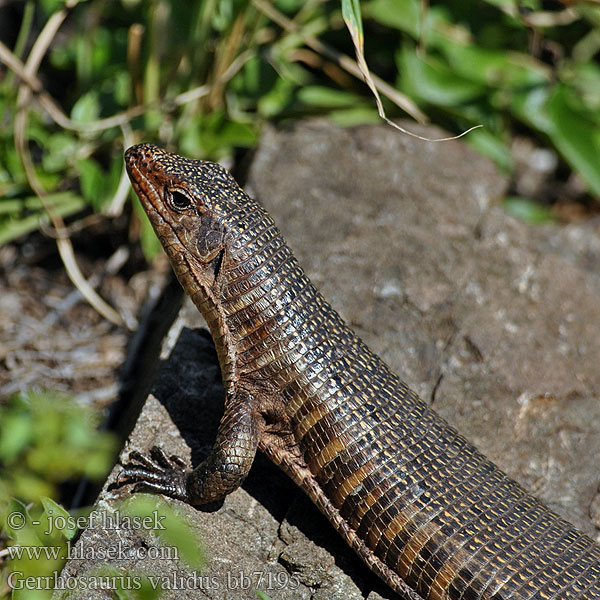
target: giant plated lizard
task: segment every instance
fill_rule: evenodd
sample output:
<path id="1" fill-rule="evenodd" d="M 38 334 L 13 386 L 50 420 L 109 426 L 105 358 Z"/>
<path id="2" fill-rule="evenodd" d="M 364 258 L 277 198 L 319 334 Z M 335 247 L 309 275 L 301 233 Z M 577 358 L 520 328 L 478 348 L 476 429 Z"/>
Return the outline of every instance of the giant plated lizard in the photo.
<path id="1" fill-rule="evenodd" d="M 600 546 L 543 505 L 501 471 L 425 403 L 354 334 L 309 281 L 266 210 L 243 191 L 225 169 L 211 162 L 186 159 L 146 143 L 128 149 L 125 158 L 130 179 L 180 282 L 207 321 L 216 346 L 226 394 L 224 413 L 211 455 L 194 469 L 156 447 L 147 456 L 135 451 L 119 477 L 121 483 L 136 482 L 136 489 L 147 489 L 198 505 L 221 499 L 240 485 L 251 467 L 257 449 L 263 452 L 300 486 L 362 559 L 396 591 L 408 599 L 497 600 L 568 599 L 592 600 L 600 598 Z"/>

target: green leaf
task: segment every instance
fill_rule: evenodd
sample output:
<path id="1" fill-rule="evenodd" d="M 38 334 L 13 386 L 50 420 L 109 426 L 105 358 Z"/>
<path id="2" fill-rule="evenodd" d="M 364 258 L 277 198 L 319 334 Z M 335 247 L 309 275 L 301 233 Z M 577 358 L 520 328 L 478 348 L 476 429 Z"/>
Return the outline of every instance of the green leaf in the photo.
<path id="1" fill-rule="evenodd" d="M 273 118 L 281 113 L 289 106 L 296 87 L 291 81 L 284 79 L 278 79 L 273 87 L 269 92 L 258 99 L 257 104 L 257 111 L 265 119 Z"/>
<path id="2" fill-rule="evenodd" d="M 505 171 L 511 170 L 513 164 L 511 151 L 508 145 L 497 135 L 493 133 L 488 129 L 480 128 L 469 133 L 465 141 L 470 145 L 477 149 L 480 153 L 490 158 Z"/>
<path id="3" fill-rule="evenodd" d="M 37 212 L 26 217 L 10 219 L 6 221 L 0 221 L 0 246 L 21 236 L 39 228 L 41 220 L 48 222 L 47 214 L 41 212 Z M 60 193 L 50 194 L 46 198 L 53 203 L 57 212 L 64 217 L 74 214 L 82 210 L 85 206 L 85 201 L 81 197 L 70 192 L 58 192 Z M 35 206 L 39 207 L 40 203 L 36 197 L 25 198 L 26 207 Z"/>
<path id="4" fill-rule="evenodd" d="M 0 201 L 0 216 L 12 214 L 17 214 L 21 212 L 24 208 L 24 204 L 23 200 L 19 199 L 9 200 L 11 199 L 3 198 Z M 8 185 L 4 186 L 0 186 L 0 193 L 7 197 L 11 192 L 11 187 L 9 183 Z"/>
<path id="5" fill-rule="evenodd" d="M 61 525 L 64 521 L 65 526 L 57 532 L 61 533 L 66 540 L 72 540 L 76 536 L 78 529 L 71 524 L 72 519 L 70 514 L 64 507 L 48 497 L 42 497 L 41 502 L 44 509 L 44 513 L 52 522 L 56 526 L 60 521 Z M 62 517 L 62 519 L 58 520 L 58 516 Z"/>
<path id="6" fill-rule="evenodd" d="M 46 15 L 49 15 L 56 11 L 61 10 L 64 6 L 64 0 L 40 0 L 40 4 L 44 11 Z"/>
<path id="7" fill-rule="evenodd" d="M 116 192 L 117 191 L 124 165 L 121 153 L 115 153 L 112 159 L 109 171 L 106 177 L 105 188 L 105 202 L 110 202 L 113 198 Z"/>
<path id="8" fill-rule="evenodd" d="M 484 86 L 470 81 L 461 77 L 442 64 L 429 59 L 427 61 L 420 58 L 411 47 L 405 46 L 398 55 L 397 59 L 401 80 L 401 89 L 409 95 L 431 104 L 448 107 L 455 106 L 475 99 L 483 95 L 485 91 Z"/>
<path id="9" fill-rule="evenodd" d="M 342 0 L 342 15 L 345 22 L 352 34 L 353 40 L 355 36 L 359 43 L 362 45 L 364 38 L 363 26 L 360 5 L 360 0 Z"/>
<path id="10" fill-rule="evenodd" d="M 541 86 L 525 92 L 514 94 L 510 105 L 512 113 L 519 119 L 541 132 L 549 132 L 553 127 L 551 120 L 547 117 L 546 104 L 548 100 L 549 91 L 546 86 Z"/>
<path id="11" fill-rule="evenodd" d="M 180 133 L 180 150 L 183 155 L 205 159 L 217 160 L 231 153 L 233 147 L 251 147 L 257 142 L 257 130 L 255 125 L 231 120 L 222 112 L 215 112 L 208 114 L 199 114 L 194 116 Z"/>
<path id="12" fill-rule="evenodd" d="M 129 73 L 125 71 L 119 71 L 115 76 L 113 83 L 113 97 L 116 103 L 121 106 L 126 106 L 130 101 L 131 81 L 131 77 Z"/>
<path id="13" fill-rule="evenodd" d="M 499 8 L 504 7 L 509 8 L 507 7 L 512 7 L 515 11 L 517 7 L 517 0 L 484 0 L 485 3 L 486 1 L 489 5 L 490 4 Z"/>
<path id="14" fill-rule="evenodd" d="M 168 503 L 156 496 L 145 494 L 139 494 L 128 499 L 120 505 L 120 509 L 123 514 L 139 518 L 152 524 L 156 524 L 157 528 L 147 527 L 164 542 L 167 547 L 174 547 L 178 549 L 180 556 L 189 567 L 198 569 L 206 564 L 204 551 L 197 532 L 192 524 L 183 513 L 175 509 Z"/>
<path id="15" fill-rule="evenodd" d="M 71 112 L 71 118 L 75 121 L 81 123 L 91 122 L 99 118 L 100 110 L 100 104 L 97 92 L 93 90 L 91 90 L 80 97 L 75 103 Z"/>
<path id="16" fill-rule="evenodd" d="M 579 103 L 581 108 L 585 107 L 594 113 L 595 120 L 600 122 L 600 66 L 592 62 L 587 62 L 582 64 L 570 65 L 561 71 L 561 80 L 572 89 L 579 99 Z M 600 42 L 600 29 L 598 32 L 599 44 Z"/>
<path id="17" fill-rule="evenodd" d="M 253 56 L 246 64 L 240 73 L 231 82 L 230 87 L 243 97 L 254 101 L 258 100 L 272 90 L 279 78 L 278 74 L 270 63 L 265 60 L 262 56 Z"/>
<path id="18" fill-rule="evenodd" d="M 363 124 L 381 124 L 381 119 L 376 111 L 373 107 L 361 106 L 349 108 L 332 110 L 332 111 L 328 113 L 328 117 L 331 122 L 340 127 L 350 127 Z"/>
<path id="19" fill-rule="evenodd" d="M 386 26 L 398 29 L 411 35 L 415 40 L 419 38 L 420 32 L 420 20 L 421 8 L 419 0 L 375 0 L 366 4 L 365 11 L 367 14 L 378 22 Z"/>
<path id="20" fill-rule="evenodd" d="M 212 25 L 214 29 L 220 32 L 225 32 L 231 25 L 236 15 L 236 2 L 233 0 L 221 0 L 216 3 L 216 8 L 212 15 Z"/>
<path id="21" fill-rule="evenodd" d="M 161 252 L 162 248 L 161 244 L 157 237 L 144 209 L 142 207 L 133 190 L 130 193 L 131 200 L 134 212 L 138 217 L 141 229 L 140 234 L 140 244 L 144 255 L 149 262 Z"/>
<path id="22" fill-rule="evenodd" d="M 52 592 L 48 590 L 35 589 L 33 590 L 29 589 L 25 586 L 21 589 L 13 590 L 11 596 L 12 600 L 51 600 L 52 596 Z"/>
<path id="23" fill-rule="evenodd" d="M 1 526 L 3 534 L 5 534 L 12 540 L 18 540 L 19 532 L 24 529 L 24 525 L 29 517 L 26 505 L 22 502 L 13 497 L 6 500 L 6 505 L 2 507 L 3 509 Z M 7 522 L 7 519 L 10 515 L 10 518 Z"/>
<path id="24" fill-rule="evenodd" d="M 41 392 L 33 393 L 10 399 L 0 412 L 0 419 L 4 422 L 13 414 L 26 414 L 29 419 L 29 442 L 21 451 L 10 471 L 11 494 L 27 500 L 38 500 L 42 496 L 54 496 L 54 483 L 58 484 L 75 477 L 98 475 L 92 471 L 92 466 L 103 463 L 103 477 L 109 469 L 114 446 L 113 436 L 105 432 L 97 432 L 94 421 L 90 416 L 90 411 L 83 408 L 65 396 L 57 393 Z M 73 430 L 78 430 L 79 440 L 72 435 Z"/>
<path id="25" fill-rule="evenodd" d="M 29 414 L 18 412 L 8 412 L 2 416 L 3 427 L 0 431 L 0 458 L 3 463 L 7 464 L 11 464 L 29 444 L 32 438 L 31 421 Z"/>
<path id="26" fill-rule="evenodd" d="M 11 493 L 18 497 L 25 499 L 29 501 L 34 501 L 43 496 L 56 495 L 56 489 L 54 484 L 46 480 L 40 475 L 32 472 L 27 468 L 23 468 L 15 469 L 11 474 Z"/>
<path id="27" fill-rule="evenodd" d="M 533 224 L 541 224 L 553 221 L 552 215 L 549 209 L 529 199 L 515 196 L 504 198 L 503 205 L 506 211 L 513 216 L 523 221 Z"/>
<path id="28" fill-rule="evenodd" d="M 105 193 L 105 173 L 97 162 L 92 158 L 88 158 L 77 162 L 77 169 L 79 176 L 82 195 L 97 210 L 101 208 L 103 202 L 106 198 Z"/>
<path id="29" fill-rule="evenodd" d="M 161 597 L 163 590 L 158 586 L 153 585 L 146 575 L 141 574 L 141 585 L 140 589 L 136 591 L 136 600 L 157 600 Z"/>
<path id="30" fill-rule="evenodd" d="M 443 43 L 438 43 L 437 47 L 444 53 L 452 70 L 458 74 L 472 81 L 496 88 L 506 87 L 511 88 L 532 86 L 546 83 L 550 77 L 550 70 L 525 54 L 485 48 L 479 46 L 460 43 L 448 39 Z"/>
<path id="31" fill-rule="evenodd" d="M 567 161 L 582 177 L 590 189 L 596 196 L 600 198 L 600 126 L 583 113 L 572 108 L 570 98 L 570 92 L 566 86 L 558 85 L 548 100 L 546 108 L 548 117 L 551 122 L 551 128 L 549 134 L 555 145 Z"/>
<path id="32" fill-rule="evenodd" d="M 55 172 L 62 170 L 72 163 L 73 158 L 76 154 L 79 143 L 70 133 L 64 132 L 58 132 L 49 137 L 45 145 L 45 150 L 42 160 L 43 168 L 48 171 Z"/>
<path id="33" fill-rule="evenodd" d="M 90 68 L 90 73 L 99 72 L 109 63 L 111 55 L 111 45 L 113 42 L 110 31 L 105 27 L 97 27 L 94 31 L 93 39 L 87 39 L 86 41 L 89 46 L 89 55 L 88 60 L 91 59 L 91 64 L 86 68 Z"/>
<path id="34" fill-rule="evenodd" d="M 315 107 L 328 108 L 354 107 L 362 101 L 352 93 L 323 86 L 306 86 L 299 89 L 297 95 L 299 101 L 306 105 Z"/>

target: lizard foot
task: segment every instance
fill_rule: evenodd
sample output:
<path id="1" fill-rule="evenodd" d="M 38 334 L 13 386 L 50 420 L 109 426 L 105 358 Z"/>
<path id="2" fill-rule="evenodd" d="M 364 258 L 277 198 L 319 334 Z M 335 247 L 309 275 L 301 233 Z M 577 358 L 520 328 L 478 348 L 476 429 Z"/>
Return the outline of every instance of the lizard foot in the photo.
<path id="1" fill-rule="evenodd" d="M 117 477 L 118 486 L 135 483 L 133 492 L 144 491 L 160 493 L 179 500 L 188 501 L 189 497 L 187 486 L 187 480 L 191 473 L 183 459 L 176 455 L 169 456 L 159 446 L 155 446 L 150 450 L 149 457 L 137 451 L 132 451 L 129 456 L 129 461 Z"/>

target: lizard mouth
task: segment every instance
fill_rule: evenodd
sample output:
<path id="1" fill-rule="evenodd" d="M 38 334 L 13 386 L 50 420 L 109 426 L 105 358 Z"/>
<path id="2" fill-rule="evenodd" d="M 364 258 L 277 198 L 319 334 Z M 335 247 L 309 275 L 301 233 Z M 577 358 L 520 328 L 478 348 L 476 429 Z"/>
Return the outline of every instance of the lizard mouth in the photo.
<path id="1" fill-rule="evenodd" d="M 154 219 L 160 215 L 156 203 L 152 201 L 152 194 L 156 193 L 148 180 L 140 171 L 134 162 L 130 162 L 125 164 L 131 184 L 135 193 L 143 207 L 148 217 L 154 226 Z"/>
<path id="2" fill-rule="evenodd" d="M 152 167 L 156 164 L 156 156 L 158 156 L 166 154 L 164 150 L 152 144 L 139 144 L 129 147 L 125 152 L 124 159 L 127 172 L 135 191 L 142 201 L 147 201 L 156 210 L 156 203 L 152 201 L 152 196 L 151 191 L 155 193 L 155 187 L 150 180 L 155 178 L 146 176 L 157 172 L 157 169 Z"/>
<path id="3" fill-rule="evenodd" d="M 150 220 L 155 228 L 164 225 L 164 218 L 161 214 L 160 207 L 160 198 L 156 188 L 143 172 L 152 172 L 151 164 L 153 161 L 148 155 L 155 151 L 161 151 L 158 147 L 148 144 L 141 144 L 130 147 L 126 150 L 124 157 L 126 169 L 133 188 Z"/>
<path id="4" fill-rule="evenodd" d="M 147 195 L 140 182 L 144 178 L 138 166 L 144 158 L 141 155 L 142 146 L 136 145 L 127 149 L 124 155 L 125 166 L 130 180 L 136 194 L 142 201 L 142 196 L 144 196 L 144 200 L 147 200 Z"/>

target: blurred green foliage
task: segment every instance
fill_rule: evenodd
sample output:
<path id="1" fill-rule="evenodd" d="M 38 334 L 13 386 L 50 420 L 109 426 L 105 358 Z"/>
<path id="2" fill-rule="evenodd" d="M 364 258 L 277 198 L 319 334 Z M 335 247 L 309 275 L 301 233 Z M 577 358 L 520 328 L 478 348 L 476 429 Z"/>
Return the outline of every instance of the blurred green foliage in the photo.
<path id="1" fill-rule="evenodd" d="M 53 499 L 58 497 L 60 484 L 86 476 L 94 480 L 102 480 L 114 463 L 116 440 L 112 434 L 98 431 L 98 415 L 65 396 L 50 392 L 15 396 L 0 406 L 0 516 L 0 548 L 7 546 L 0 564 L 0 597 L 8 596 L 15 600 L 48 600 L 52 594 L 54 575 L 60 573 L 80 528 L 103 518 L 86 508 L 70 513 Z M 122 523 L 127 517 L 145 525 L 143 529 L 168 550 L 168 554 L 193 570 L 201 570 L 205 563 L 204 551 L 197 532 L 184 515 L 156 496 L 139 493 L 116 507 L 118 511 L 107 516 Z M 85 573 L 87 577 L 97 576 L 102 579 L 113 576 L 116 583 L 114 598 L 149 600 L 160 597 L 163 590 L 152 585 L 144 573 L 115 570 L 108 566 L 100 572 Z M 9 589 L 9 575 L 16 572 L 21 582 L 28 577 L 50 577 L 47 590 L 36 580 L 35 589 Z M 126 575 L 135 576 L 137 589 L 128 589 Z M 153 529 L 152 523 L 157 523 L 160 529 Z"/>
<path id="2" fill-rule="evenodd" d="M 4 595 L 8 574 L 18 571 L 27 576 L 45 576 L 61 570 L 67 553 L 67 543 L 75 537 L 77 531 L 67 520 L 69 513 L 52 498 L 59 498 L 59 486 L 69 481 L 74 482 L 84 476 L 94 480 L 103 480 L 113 463 L 117 442 L 110 433 L 97 431 L 98 416 L 87 407 L 81 406 L 66 396 L 50 392 L 25 394 L 13 397 L 0 406 L 0 533 L 12 549 L 28 548 L 21 556 L 13 555 L 0 566 L 0 596 Z M 27 590 L 13 591 L 12 598 L 49 598 L 42 590 Z M 61 527 L 54 527 L 58 516 L 65 517 Z"/>
<path id="3" fill-rule="evenodd" d="M 488 0 L 476 7 L 462 2 L 451 1 L 432 3 L 425 14 L 419 11 L 420 0 L 372 0 L 365 8 L 373 19 L 386 26 L 398 29 L 405 35 L 394 54 L 398 70 L 398 87 L 454 129 L 481 123 L 486 127 L 470 134 L 469 141 L 506 168 L 511 168 L 510 140 L 512 135 L 526 127 L 531 135 L 547 142 L 558 151 L 575 172 L 579 173 L 591 193 L 600 198 L 600 68 L 595 60 L 600 51 L 600 6 L 581 2 L 568 9 L 556 2 L 561 11 L 542 12 L 543 1 L 518 2 L 507 0 Z M 533 25 L 547 22 L 549 26 Z"/>
<path id="4" fill-rule="evenodd" d="M 552 214 L 549 208 L 526 198 L 515 196 L 509 196 L 503 199 L 503 206 L 508 213 L 521 220 L 533 224 L 539 224 L 551 222 L 553 218 Z"/>
<path id="5" fill-rule="evenodd" d="M 68 480 L 76 480 L 84 476 L 96 480 L 104 477 L 114 460 L 115 441 L 110 433 L 97 431 L 98 417 L 87 408 L 79 405 L 65 395 L 52 392 L 45 392 L 16 396 L 0 406 L 0 466 L 0 494 L 15 496 L 26 502 L 35 502 L 46 496 L 57 497 L 59 485 Z"/>
<path id="6" fill-rule="evenodd" d="M 177 547 L 179 559 L 188 567 L 192 569 L 201 569 L 206 563 L 204 550 L 192 528 L 182 513 L 156 495 L 150 494 L 137 494 L 119 505 L 119 509 L 122 514 L 136 518 L 141 522 L 153 522 L 158 514 L 161 517 L 157 520 L 160 524 L 160 529 L 154 529 L 154 533 L 165 547 Z"/>
<path id="7" fill-rule="evenodd" d="M 41 502 L 26 505 L 15 499 L 0 501 L 0 530 L 9 540 L 8 557 L 0 568 L 0 597 L 8 596 L 14 600 L 48 600 L 51 596 L 51 590 L 37 589 L 10 589 L 14 577 L 44 577 L 60 571 L 64 565 L 71 533 L 67 528 L 63 529 L 49 527 L 50 520 L 63 513 L 69 514 L 62 507 L 48 498 L 43 498 Z"/>
<path id="8" fill-rule="evenodd" d="M 158 496 L 147 494 L 138 494 L 117 505 L 119 519 L 137 519 L 137 523 L 156 523 L 158 527 L 151 526 L 135 527 L 139 530 L 143 529 L 145 535 L 151 534 L 153 546 L 163 548 L 165 552 L 164 556 L 171 557 L 183 568 L 197 573 L 202 571 L 206 564 L 205 552 L 197 530 L 185 514 Z M 86 577 L 114 578 L 115 585 L 112 590 L 112 595 L 115 600 L 153 600 L 163 597 L 172 584 L 161 580 L 165 576 L 160 572 L 145 573 L 140 569 L 125 572 L 120 565 L 117 569 L 112 565 L 107 565 L 86 573 Z M 128 577 L 134 578 L 136 585 L 132 585 Z"/>
<path id="9" fill-rule="evenodd" d="M 87 208 L 105 212 L 118 191 L 122 173 L 123 142 L 153 141 L 195 158 L 218 159 L 232 157 L 236 149 L 255 146 L 263 123 L 322 113 L 343 125 L 377 121 L 374 101 L 365 85 L 342 70 L 340 66 L 306 46 L 306 36 L 313 36 L 348 55 L 355 53 L 341 15 L 342 5 L 351 1 L 277 0 L 272 7 L 293 24 L 285 29 L 264 12 L 260 3 L 247 0 L 209 0 L 192 2 L 124 0 L 109 2 L 90 0 L 72 7 L 40 66 L 39 75 L 45 89 L 73 123 L 60 127 L 36 101 L 30 105 L 26 134 L 37 173 L 56 211 L 66 217 Z M 360 3 L 367 61 L 371 69 L 413 99 L 434 120 L 457 134 L 475 124 L 485 125 L 467 136 L 467 141 L 508 170 L 512 169 L 511 140 L 516 133 L 534 138 L 537 143 L 553 147 L 584 183 L 591 195 L 600 198 L 600 69 L 597 60 L 600 47 L 600 7 L 596 2 L 550 3 L 539 0 L 485 0 L 476 4 L 455 0 L 367 0 Z M 0 244 L 38 227 L 44 213 L 29 186 L 14 141 L 18 76 L 8 70 L 0 82 Z M 16 39 L 6 41 L 16 57 L 24 59 L 53 13 L 65 5 L 60 0 L 26 1 Z M 97 121 L 142 106 L 116 126 L 106 126 Z M 388 117 L 403 116 L 394 104 L 384 101 Z"/>

